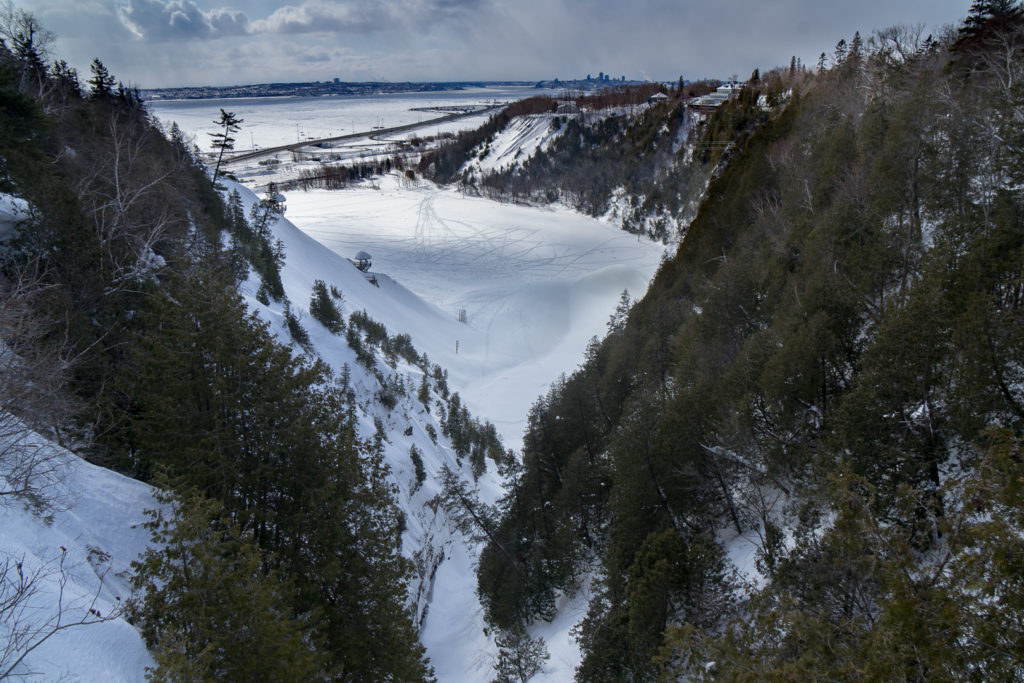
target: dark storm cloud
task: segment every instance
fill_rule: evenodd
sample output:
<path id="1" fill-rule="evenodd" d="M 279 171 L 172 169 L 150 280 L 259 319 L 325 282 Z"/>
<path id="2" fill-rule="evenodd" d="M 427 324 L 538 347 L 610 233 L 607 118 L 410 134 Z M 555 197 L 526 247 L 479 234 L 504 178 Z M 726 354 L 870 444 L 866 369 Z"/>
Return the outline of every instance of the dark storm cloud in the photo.
<path id="1" fill-rule="evenodd" d="M 390 31 L 404 27 L 427 31 L 457 16 L 467 16 L 484 4 L 484 0 L 306 0 L 296 5 L 286 5 L 275 10 L 266 19 L 252 22 L 252 33 L 293 34 L 334 32 L 343 33 L 376 32 Z"/>
<path id="2" fill-rule="evenodd" d="M 226 7 L 205 10 L 192 0 L 126 0 L 117 9 L 122 24 L 138 37 L 150 40 L 201 39 L 261 34 L 296 35 L 310 33 L 340 33 L 345 34 L 386 31 L 402 26 L 414 26 L 424 29 L 455 15 L 464 15 L 480 6 L 484 0 L 312 0 L 279 6 L 264 17 L 251 20 L 245 12 Z"/>

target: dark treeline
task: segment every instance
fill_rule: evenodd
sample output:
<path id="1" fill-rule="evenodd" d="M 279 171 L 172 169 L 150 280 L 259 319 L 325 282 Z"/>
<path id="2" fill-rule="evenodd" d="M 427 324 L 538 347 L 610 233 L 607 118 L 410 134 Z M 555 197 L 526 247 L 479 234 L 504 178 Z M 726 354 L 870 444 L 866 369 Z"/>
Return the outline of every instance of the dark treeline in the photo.
<path id="1" fill-rule="evenodd" d="M 605 88 L 594 94 L 582 94 L 574 98 L 573 101 L 577 107 L 595 110 L 602 110 L 615 108 L 636 106 L 646 104 L 650 96 L 660 92 L 665 93 L 668 89 L 658 83 L 649 83 L 640 85 Z"/>
<path id="2" fill-rule="evenodd" d="M 343 164 L 323 164 L 320 168 L 300 170 L 297 179 L 288 182 L 282 189 L 299 189 L 306 191 L 313 189 L 340 189 L 364 179 L 380 176 L 395 171 L 406 171 L 406 175 L 411 179 L 415 177 L 413 169 L 405 170 L 405 161 L 401 155 L 386 158 L 382 161 L 367 162 L 347 165 Z"/>
<path id="3" fill-rule="evenodd" d="M 488 542 L 479 562 L 478 587 L 489 621 L 505 633 L 522 633 L 523 623 L 552 616 L 557 591 L 571 591 L 587 573 L 595 577 L 588 615 L 577 631 L 584 656 L 579 681 L 665 680 L 1020 680 L 1024 658 L 1024 593 L 1019 582 L 1024 510 L 1020 484 L 1021 431 L 1024 426 L 1024 202 L 1019 189 L 1024 178 L 1024 14 L 1016 1 L 978 0 L 960 29 L 930 37 L 903 26 L 841 41 L 813 75 L 795 66 L 787 105 L 765 109 L 742 97 L 709 121 L 708 136 L 735 141 L 675 257 L 663 264 L 644 299 L 614 315 L 605 340 L 591 344 L 584 364 L 537 402 L 530 414 L 521 469 L 511 468 L 500 521 L 488 521 Z M 762 587 L 745 586 L 729 569 L 722 543 L 738 533 L 757 540 Z"/>
<path id="4" fill-rule="evenodd" d="M 277 343 L 266 324 L 247 311 L 236 287 L 252 268 L 262 276 L 261 299 L 287 303 L 278 272 L 285 254 L 270 238 L 269 225 L 276 219 L 273 199 L 258 203 L 247 217 L 237 193 L 226 202 L 176 128 L 165 134 L 152 122 L 134 90 L 119 84 L 97 59 L 86 85 L 65 62 L 48 63 L 49 36 L 30 13 L 12 8 L 0 45 L 0 191 L 25 199 L 29 214 L 0 251 L 0 331 L 5 347 L 52 370 L 47 376 L 15 376 L 5 367 L 2 381 L 40 399 L 10 405 L 28 424 L 94 461 L 166 487 L 169 504 L 152 525 L 162 544 L 139 563 L 136 585 L 143 589 L 131 612 L 154 652 L 158 680 L 421 680 L 431 676 L 405 606 L 409 564 L 399 555 L 401 522 L 378 443 L 356 438 L 347 387 L 325 367 Z"/>
<path id="5" fill-rule="evenodd" d="M 680 77 L 680 82 L 673 87 L 668 87 L 660 83 L 647 83 L 639 85 L 606 88 L 592 94 L 581 94 L 572 99 L 576 107 L 597 111 L 617 108 L 634 107 L 646 104 L 651 96 L 657 93 L 666 94 L 672 100 L 689 99 L 713 92 L 720 85 L 721 81 L 711 80 L 683 83 Z M 567 95 L 563 100 L 569 99 Z"/>

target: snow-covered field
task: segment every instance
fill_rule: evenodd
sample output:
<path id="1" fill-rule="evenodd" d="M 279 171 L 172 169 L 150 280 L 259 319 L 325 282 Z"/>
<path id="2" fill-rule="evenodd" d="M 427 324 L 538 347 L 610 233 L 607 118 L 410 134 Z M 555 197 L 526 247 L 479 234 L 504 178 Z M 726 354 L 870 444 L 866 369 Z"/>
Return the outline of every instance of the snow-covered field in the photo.
<path id="1" fill-rule="evenodd" d="M 581 361 L 588 339 L 605 334 L 607 321 L 624 288 L 639 299 L 659 263 L 664 247 L 628 234 L 607 223 L 564 208 L 540 208 L 498 203 L 390 175 L 380 182 L 342 191 L 287 192 L 287 218 L 303 231 L 338 254 L 351 258 L 361 249 L 373 255 L 373 272 L 384 273 L 433 305 L 454 321 L 463 310 L 468 323 L 451 328 L 417 329 L 401 319 L 387 322 L 389 327 L 412 334 L 415 345 L 451 372 L 451 381 L 474 413 L 495 423 L 508 446 L 519 449 L 528 408 L 561 373 L 570 373 Z M 371 316 L 389 317 L 371 310 Z"/>

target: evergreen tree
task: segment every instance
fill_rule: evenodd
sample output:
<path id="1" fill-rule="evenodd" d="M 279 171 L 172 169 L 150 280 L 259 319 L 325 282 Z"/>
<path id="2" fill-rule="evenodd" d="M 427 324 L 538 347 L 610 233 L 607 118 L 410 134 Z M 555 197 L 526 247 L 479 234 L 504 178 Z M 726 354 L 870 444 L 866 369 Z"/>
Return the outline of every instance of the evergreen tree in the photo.
<path id="1" fill-rule="evenodd" d="M 840 67 L 845 61 L 849 53 L 849 49 L 845 39 L 840 39 L 836 44 L 833 57 L 833 64 Z"/>
<path id="2" fill-rule="evenodd" d="M 308 350 L 310 342 L 309 334 L 302 325 L 297 315 L 292 312 L 290 306 L 286 304 L 284 314 L 284 318 L 285 326 L 292 340 L 302 347 Z"/>
<path id="3" fill-rule="evenodd" d="M 208 134 L 212 137 L 212 145 L 218 154 L 212 179 L 215 184 L 220 174 L 220 169 L 225 152 L 233 150 L 235 139 L 232 135 L 238 131 L 243 120 L 238 118 L 232 113 L 220 108 L 220 118 L 213 122 L 223 128 L 220 132 Z"/>
<path id="4" fill-rule="evenodd" d="M 141 600 L 132 607 L 148 645 L 155 649 L 156 669 L 150 672 L 153 680 L 263 680 L 304 681 L 317 676 L 321 662 L 308 637 L 308 620 L 290 617 L 294 590 L 276 570 L 265 574 L 263 567 L 275 565 L 258 548 L 251 533 L 242 532 L 227 516 L 221 504 L 194 496 L 176 499 L 165 497 L 161 502 L 174 510 L 172 519 L 158 514 L 150 524 L 157 549 L 150 548 L 134 567 L 133 586 L 144 591 Z"/>
<path id="5" fill-rule="evenodd" d="M 860 60 L 863 55 L 864 43 L 859 31 L 856 30 L 850 44 L 849 56 L 856 60 Z"/>
<path id="6" fill-rule="evenodd" d="M 403 603 L 410 565 L 399 555 L 399 520 L 380 453 L 355 439 L 343 390 L 332 383 L 324 365 L 308 362 L 273 342 L 265 324 L 246 314 L 237 294 L 213 279 L 204 285 L 191 280 L 177 283 L 139 312 L 139 341 L 118 385 L 120 394 L 131 398 L 134 413 L 120 439 L 132 445 L 136 469 L 143 475 L 162 465 L 178 488 L 195 488 L 222 502 L 228 518 L 266 554 L 265 564 L 278 569 L 294 588 L 290 614 L 309 615 L 308 638 L 328 655 L 327 670 L 351 679 L 421 679 L 429 673 Z M 163 386 L 165 376 L 175 376 L 174 388 Z"/>
<path id="7" fill-rule="evenodd" d="M 285 211 L 284 205 L 275 183 L 271 182 L 267 187 L 263 197 L 253 207 L 251 213 L 252 228 L 260 239 L 269 239 L 270 229 L 283 215 Z"/>
<path id="8" fill-rule="evenodd" d="M 68 96 L 81 96 L 81 87 L 77 70 L 69 65 L 65 60 L 59 60 L 53 63 L 52 72 L 53 78 L 57 82 L 60 92 Z"/>
<path id="9" fill-rule="evenodd" d="M 323 280 L 316 279 L 314 283 L 309 308 L 310 314 L 330 331 L 335 334 L 341 333 L 345 328 L 343 318 L 334 303 Z"/>
<path id="10" fill-rule="evenodd" d="M 428 413 L 430 412 L 430 387 L 426 372 L 424 372 L 422 376 L 417 395 L 418 399 Z"/>
<path id="11" fill-rule="evenodd" d="M 493 683 L 526 683 L 542 669 L 543 663 L 548 659 L 549 654 L 543 638 L 532 639 L 523 631 L 517 630 L 512 632 L 502 633 L 496 637 L 496 643 L 499 651 L 498 660 L 495 666 L 496 676 Z"/>
<path id="12" fill-rule="evenodd" d="M 615 310 L 609 318 L 607 325 L 607 329 L 609 334 L 622 331 L 624 329 L 632 304 L 628 290 L 624 290 L 621 294 Z"/>
<path id="13" fill-rule="evenodd" d="M 92 75 L 88 82 L 90 89 L 90 94 L 93 99 L 101 100 L 113 97 L 113 88 L 116 79 L 111 75 L 105 66 L 98 58 L 94 58 L 90 66 L 90 70 Z"/>
<path id="14" fill-rule="evenodd" d="M 414 468 L 415 484 L 412 491 L 416 491 L 426 479 L 426 474 L 421 453 L 414 443 L 410 448 L 410 458 L 413 464 Z"/>
<path id="15" fill-rule="evenodd" d="M 1018 0 L 973 0 L 967 16 L 964 20 L 959 30 L 960 40 L 969 39 L 979 35 L 995 25 L 999 28 L 1005 28 L 1024 15 L 1024 10 Z"/>

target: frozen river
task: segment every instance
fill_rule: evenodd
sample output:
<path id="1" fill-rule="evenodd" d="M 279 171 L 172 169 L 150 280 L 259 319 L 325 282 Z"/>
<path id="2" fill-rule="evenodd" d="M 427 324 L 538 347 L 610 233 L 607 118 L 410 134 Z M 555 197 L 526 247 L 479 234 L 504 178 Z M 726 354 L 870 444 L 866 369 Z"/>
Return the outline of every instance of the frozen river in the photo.
<path id="1" fill-rule="evenodd" d="M 550 94 L 550 91 L 521 87 L 492 87 L 443 92 L 418 92 L 351 96 L 240 98 L 166 101 L 157 100 L 146 103 L 149 110 L 167 125 L 176 121 L 182 131 L 194 137 L 201 150 L 206 151 L 210 148 L 208 134 L 218 131 L 217 121 L 221 107 L 244 120 L 236 139 L 235 150 L 243 151 L 373 130 L 377 128 L 409 125 L 435 118 L 441 114 L 424 110 L 457 106 L 480 105 L 512 101 L 539 94 Z M 431 134 L 477 128 L 487 116 L 472 117 L 438 127 L 424 132 Z"/>

